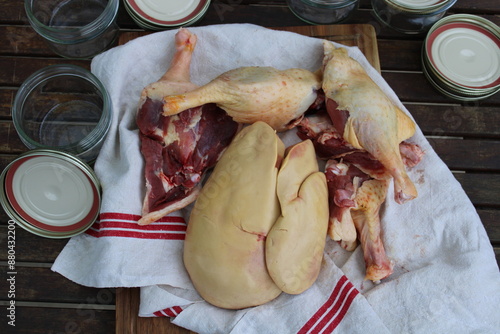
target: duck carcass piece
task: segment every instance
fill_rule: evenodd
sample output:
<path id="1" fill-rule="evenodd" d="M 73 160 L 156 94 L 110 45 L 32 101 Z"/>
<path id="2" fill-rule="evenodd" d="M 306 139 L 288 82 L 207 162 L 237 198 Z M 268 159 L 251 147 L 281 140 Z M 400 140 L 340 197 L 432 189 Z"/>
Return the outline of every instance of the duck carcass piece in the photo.
<path id="1" fill-rule="evenodd" d="M 351 209 L 356 207 L 355 197 L 357 190 L 362 183 L 371 178 L 354 166 L 332 160 L 328 160 L 325 170 L 329 195 L 329 221 L 328 234 L 332 240 L 340 242 L 341 246 L 349 251 L 353 251 L 357 245 L 357 234 L 354 222 L 351 216 Z"/>
<path id="2" fill-rule="evenodd" d="M 187 110 L 175 116 L 167 117 L 162 115 L 163 102 L 162 97 L 166 94 L 173 94 L 184 93 L 198 87 L 190 82 L 190 66 L 192 54 L 196 43 L 196 36 L 185 29 L 180 29 L 176 36 L 176 51 L 170 67 L 160 80 L 145 87 L 142 93 L 136 121 L 140 131 L 141 152 L 145 160 L 146 193 L 144 199 L 142 211 L 142 217 L 139 221 L 139 225 L 146 225 L 172 212 L 183 208 L 195 200 L 200 190 L 200 183 L 206 170 L 214 166 L 224 149 L 228 146 L 238 129 L 238 125 L 221 109 L 212 104 L 208 104 Z"/>
<path id="3" fill-rule="evenodd" d="M 418 192 L 407 174 L 400 152 L 399 144 L 413 135 L 415 131 L 415 124 L 404 112 L 394 105 L 380 88 L 369 76 L 361 65 L 347 54 L 347 50 L 343 48 L 335 48 L 331 42 L 324 41 L 324 58 L 323 89 L 327 100 L 326 107 L 335 127 L 345 141 L 355 148 L 365 150 L 383 165 L 387 171 L 394 179 L 395 199 L 396 203 L 403 203 L 416 197 Z"/>
<path id="4" fill-rule="evenodd" d="M 224 111 L 212 104 L 186 110 L 178 115 L 167 117 L 161 116 L 161 102 L 149 100 L 141 109 L 143 113 L 149 113 L 160 116 L 159 121 L 151 124 L 159 124 L 154 132 L 147 134 L 141 133 L 141 150 L 145 159 L 145 165 L 146 187 L 147 191 L 143 205 L 143 216 L 138 223 L 142 225 L 147 224 L 188 205 L 196 199 L 200 189 L 200 183 L 206 170 L 214 166 L 225 148 L 229 145 L 237 130 L 238 126 Z"/>
<path id="5" fill-rule="evenodd" d="M 318 158 L 326 160 L 331 159 L 342 159 L 342 161 L 353 164 L 363 172 L 376 179 L 384 179 L 392 177 L 385 166 L 370 153 L 362 149 L 355 148 L 345 140 L 334 125 L 332 119 L 326 111 L 324 107 L 312 115 L 308 115 L 301 120 L 297 126 L 297 134 L 300 139 L 304 140 L 309 139 L 313 141 Z M 414 167 L 420 162 L 424 154 L 421 148 L 417 144 L 404 141 L 399 144 L 399 153 L 404 164 L 408 167 Z"/>
<path id="6" fill-rule="evenodd" d="M 253 66 L 237 68 L 224 73 L 205 85 L 197 89 L 184 94 L 173 94 L 164 97 L 164 115 L 173 115 L 187 109 L 208 103 L 215 103 L 229 114 L 236 122 L 250 124 L 260 121 L 265 122 L 277 131 L 284 131 L 294 126 L 297 119 L 301 118 L 306 110 L 315 104 L 321 85 L 320 74 L 297 68 L 281 70 L 270 67 Z"/>
<path id="7" fill-rule="evenodd" d="M 364 173 L 354 165 L 329 159 L 326 166 L 325 173 L 329 190 L 330 200 L 330 218 L 329 233 L 333 240 L 341 240 L 341 244 L 348 250 L 352 250 L 356 244 L 356 238 L 359 238 L 363 251 L 366 268 L 365 279 L 376 282 L 392 274 L 392 263 L 387 257 L 381 235 L 380 208 L 386 197 L 389 179 L 376 180 Z"/>
<path id="8" fill-rule="evenodd" d="M 330 215 L 329 220 L 328 234 L 332 240 L 338 241 L 343 248 L 350 251 L 354 250 L 359 239 L 364 253 L 366 268 L 366 279 L 378 281 L 392 274 L 392 266 L 390 260 L 386 256 L 381 234 L 379 210 L 386 197 L 387 189 L 391 176 L 383 165 L 368 152 L 364 150 L 355 148 L 345 141 L 334 126 L 330 117 L 323 108 L 313 114 L 303 118 L 297 126 L 297 135 L 304 140 L 309 139 L 313 141 L 318 157 L 327 160 L 325 171 L 328 186 Z M 401 142 L 398 147 L 405 166 L 413 167 L 421 161 L 424 153 L 417 144 L 406 142 Z"/>

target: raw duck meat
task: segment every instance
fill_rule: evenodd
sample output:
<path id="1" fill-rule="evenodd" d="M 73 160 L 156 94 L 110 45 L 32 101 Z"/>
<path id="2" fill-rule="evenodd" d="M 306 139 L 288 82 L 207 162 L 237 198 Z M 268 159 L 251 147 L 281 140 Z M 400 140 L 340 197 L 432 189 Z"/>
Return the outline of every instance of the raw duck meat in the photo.
<path id="1" fill-rule="evenodd" d="M 356 203 L 355 198 L 357 190 L 362 182 L 370 178 L 357 168 L 344 163 L 337 162 L 336 160 L 328 160 L 325 169 L 329 194 L 329 221 L 328 234 L 332 240 L 339 241 L 342 247 L 349 251 L 353 251 L 357 245 L 357 234 L 354 222 L 351 215 L 351 209 L 356 207 Z"/>
<path id="2" fill-rule="evenodd" d="M 327 113 L 325 104 L 310 115 L 307 114 L 301 121 L 297 123 L 297 134 L 300 139 L 304 140 L 309 139 L 313 141 L 318 158 L 326 160 L 331 159 L 341 159 L 345 162 L 354 163 L 359 169 L 373 178 L 379 179 L 383 179 L 392 177 L 384 165 L 366 150 L 356 148 L 346 141 L 335 127 L 329 113 Z M 421 160 L 424 154 L 421 148 L 416 144 L 406 141 L 402 141 L 399 145 L 399 154 L 404 165 L 410 168 L 416 166 Z"/>
<path id="3" fill-rule="evenodd" d="M 321 85 L 321 75 L 304 69 L 295 68 L 284 70 L 280 70 L 270 67 L 251 66 L 238 68 L 225 72 L 207 84 L 187 93 L 172 94 L 164 97 L 164 116 L 173 115 L 187 109 L 208 103 L 215 103 L 229 114 L 235 121 L 240 123 L 251 124 L 257 121 L 263 121 L 278 131 L 284 131 L 293 127 L 296 121 L 301 118 L 306 110 L 316 102 Z"/>
<path id="4" fill-rule="evenodd" d="M 330 212 L 328 234 L 331 239 L 339 242 L 342 247 L 349 251 L 355 250 L 359 240 L 364 253 L 366 268 L 365 278 L 376 282 L 389 276 L 392 272 L 392 264 L 386 255 L 382 238 L 380 215 L 380 207 L 385 201 L 389 183 L 392 177 L 383 164 L 367 151 L 354 147 L 343 138 L 334 126 L 330 115 L 326 110 L 327 106 L 323 105 L 316 110 L 314 114 L 305 116 L 297 125 L 297 135 L 304 140 L 308 139 L 312 140 L 318 157 L 327 161 L 325 169 L 329 195 L 329 208 Z M 424 154 L 420 147 L 413 143 L 404 141 L 399 144 L 399 153 L 404 164 L 408 167 L 414 167 L 420 162 Z"/>
<path id="5" fill-rule="evenodd" d="M 162 116 L 163 96 L 171 94 L 182 94 L 197 88 L 190 80 L 190 67 L 192 55 L 196 44 L 196 35 L 191 34 L 187 29 L 181 28 L 175 36 L 176 52 L 168 70 L 159 80 L 145 87 L 142 92 L 136 121 L 140 131 L 141 151 L 145 161 L 146 192 L 143 203 L 142 216 L 138 225 L 146 225 L 188 205 L 196 199 L 201 187 L 200 183 L 207 169 L 213 167 L 238 130 L 239 125 L 228 116 L 225 111 L 212 104 L 206 104 L 195 107 L 173 116 Z"/>
<path id="6" fill-rule="evenodd" d="M 324 41 L 324 53 L 323 88 L 326 98 L 326 107 L 334 126 L 345 141 L 355 148 L 367 151 L 384 166 L 387 171 L 394 179 L 395 201 L 400 204 L 417 197 L 417 191 L 414 184 L 407 174 L 403 160 L 400 154 L 400 143 L 413 135 L 415 131 L 415 123 L 403 111 L 393 104 L 381 89 L 368 75 L 362 66 L 348 55 L 345 48 L 336 48 L 330 41 Z"/>
<path id="7" fill-rule="evenodd" d="M 382 239 L 379 210 L 386 197 L 389 179 L 376 180 L 372 178 L 353 165 L 335 160 L 328 160 L 325 170 L 330 197 L 330 218 L 329 235 L 334 240 L 339 240 L 348 251 L 355 248 L 358 236 L 363 250 L 366 268 L 365 279 L 376 282 L 392 274 L 392 264 L 386 254 Z"/>

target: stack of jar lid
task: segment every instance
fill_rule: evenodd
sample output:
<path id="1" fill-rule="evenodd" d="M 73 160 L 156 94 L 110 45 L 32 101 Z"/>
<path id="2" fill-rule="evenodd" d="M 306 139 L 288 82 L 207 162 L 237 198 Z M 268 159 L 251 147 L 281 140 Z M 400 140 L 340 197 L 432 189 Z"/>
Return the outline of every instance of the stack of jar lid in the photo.
<path id="1" fill-rule="evenodd" d="M 20 156 L 9 164 L 0 175 L 0 202 L 8 216 L 20 226 L 31 233 L 48 238 L 66 238 L 80 234 L 89 228 L 97 219 L 100 209 L 100 184 L 97 177 L 88 165 L 73 155 L 53 150 L 38 149 L 30 151 Z"/>
<path id="2" fill-rule="evenodd" d="M 437 90 L 449 97 L 463 101 L 472 101 L 486 98 L 500 91 L 500 28 L 492 22 L 479 16 L 464 14 L 456 14 L 444 18 L 435 23 L 429 31 L 425 40 L 422 50 L 422 65 L 425 76 Z"/>
<path id="3" fill-rule="evenodd" d="M 203 17 L 210 4 L 210 0 L 175 0 L 171 1 L 155 0 L 124 0 L 126 10 L 135 22 L 141 27 L 148 30 L 156 30 L 156 31 L 183 26 L 188 26 L 193 24 Z"/>

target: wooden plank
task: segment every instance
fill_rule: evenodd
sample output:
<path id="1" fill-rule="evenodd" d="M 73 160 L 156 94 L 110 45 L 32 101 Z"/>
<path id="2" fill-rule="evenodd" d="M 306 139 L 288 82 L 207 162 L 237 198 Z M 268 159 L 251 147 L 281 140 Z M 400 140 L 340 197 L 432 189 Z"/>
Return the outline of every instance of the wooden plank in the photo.
<path id="1" fill-rule="evenodd" d="M 9 325 L 5 307 L 2 305 L 3 313 L 2 321 L 0 321 L 0 333 L 33 334 L 45 334 L 78 333 L 107 334 L 114 332 L 115 324 L 115 311 L 92 309 L 90 305 L 83 304 L 78 308 L 62 308 L 40 307 L 16 306 L 15 312 L 15 327 Z"/>
<path id="2" fill-rule="evenodd" d="M 476 170 L 487 171 L 494 171 L 498 172 L 500 168 L 500 155 L 497 153 L 500 152 L 500 141 L 478 140 L 465 140 L 453 138 L 429 138 L 430 143 L 436 152 L 447 165 L 450 169 L 472 171 Z"/>
<path id="3" fill-rule="evenodd" d="M 16 272 L 16 302 L 24 301 L 35 302 L 43 302 L 85 304 L 115 305 L 115 289 L 102 289 L 87 287 L 76 283 L 53 271 L 47 266 L 42 267 L 24 266 L 22 262 L 17 261 Z M 0 291 L 8 291 L 7 280 L 0 280 Z M 7 266 L 0 266 L 0 270 L 5 273 L 9 271 Z"/>
<path id="4" fill-rule="evenodd" d="M 441 105 L 433 104 L 407 104 L 406 106 L 425 135 L 442 136 L 460 136 L 476 138 L 500 138 L 500 108 L 496 107 L 483 106 L 479 104 L 471 106 L 463 106 L 460 104 L 457 103 L 453 104 L 445 104 Z"/>
<path id="5" fill-rule="evenodd" d="M 376 40 L 376 36 L 374 28 L 370 25 L 362 24 L 353 25 L 349 24 L 341 25 L 328 25 L 306 26 L 296 26 L 278 27 L 272 28 L 275 30 L 288 31 L 316 38 L 331 40 L 349 46 L 358 46 L 372 66 L 380 72 L 380 63 L 378 57 L 378 48 Z M 138 31 L 140 32 L 127 32 L 120 34 L 119 40 L 119 44 L 122 45 L 136 38 L 149 34 L 151 32 Z"/>
<path id="6" fill-rule="evenodd" d="M 56 258 L 67 243 L 69 239 L 51 239 L 38 236 L 27 231 L 16 225 L 15 229 L 16 245 L 16 261 L 21 262 L 35 262 L 50 263 L 54 262 Z M 0 221 L 4 224 L 0 226 L 0 241 L 7 240 L 7 222 L 9 219 L 2 209 L 2 216 L 0 216 Z M 0 247 L 0 261 L 7 261 L 7 247 Z"/>
<path id="7" fill-rule="evenodd" d="M 489 237 L 489 238 L 493 245 L 497 245 L 500 246 L 500 208 L 498 209 L 477 209 L 478 213 Z"/>
<path id="8" fill-rule="evenodd" d="M 40 69 L 50 65 L 60 64 L 62 59 L 56 58 L 44 58 L 18 57 L 6 56 L 4 57 L 0 57 L 0 67 L 3 71 L 0 71 L 0 85 L 9 86 L 20 86 L 31 74 Z M 70 59 L 64 61 L 65 64 L 74 64 L 90 70 L 90 60 L 68 60 Z"/>
<path id="9" fill-rule="evenodd" d="M 137 316 L 139 310 L 140 294 L 140 288 L 118 288 L 116 291 L 118 301 L 116 304 L 116 334 L 137 334 L 141 333 L 162 334 L 190 334 L 195 332 L 193 332 L 175 325 L 170 322 L 169 318 L 162 317 L 152 318 L 141 318 Z"/>
<path id="10" fill-rule="evenodd" d="M 498 196 L 500 193 L 500 174 L 459 173 L 455 173 L 454 176 L 460 183 L 473 204 L 479 207 L 500 208 L 500 200 Z"/>
<path id="11" fill-rule="evenodd" d="M 22 142 L 19 137 L 12 121 L 0 121 L 0 132 L 2 135 L 2 140 L 0 143 L 0 153 L 11 153 L 19 154 L 28 150 Z"/>
<path id="12" fill-rule="evenodd" d="M 7 165 L 9 163 L 13 160 L 19 155 L 15 154 L 1 154 L 0 152 L 0 169 L 3 170 Z M 1 220 L 0 221 L 1 222 L 6 222 L 6 219 L 5 221 Z"/>
<path id="13" fill-rule="evenodd" d="M 5 119 L 10 119 L 11 117 L 11 109 L 14 99 L 15 95 L 17 92 L 17 90 L 8 88 L 3 88 L 5 89 L 0 89 L 0 120 Z"/>
<path id="14" fill-rule="evenodd" d="M 365 24 L 341 24 L 339 25 L 328 25 L 306 26 L 294 26 L 273 28 L 277 30 L 289 31 L 316 38 L 326 39 L 340 43 L 349 46 L 357 46 L 363 53 L 372 66 L 378 71 L 381 72 L 377 41 L 375 29 L 371 25 Z"/>
<path id="15" fill-rule="evenodd" d="M 35 32 L 29 25 L 16 26 L 8 25 L 4 25 L 0 27 L 0 54 L 15 54 L 20 56 L 27 55 L 32 56 L 36 55 L 41 56 L 57 56 L 49 47 L 42 37 Z"/>
<path id="16" fill-rule="evenodd" d="M 383 39 L 379 38 L 378 41 L 380 53 L 379 54 L 381 65 L 381 67 L 385 70 L 414 71 L 422 71 L 421 56 L 421 51 L 423 42 L 420 40 L 403 40 L 395 42 L 392 40 Z"/>
<path id="17" fill-rule="evenodd" d="M 382 71 L 382 75 L 386 81 L 402 102 L 433 103 L 442 103 L 455 104 L 459 103 L 463 105 L 470 106 L 478 105 L 479 103 L 482 105 L 500 105 L 500 92 L 490 97 L 479 102 L 469 102 L 465 103 L 451 98 L 439 93 L 425 77 L 423 73 L 415 72 L 400 72 Z"/>

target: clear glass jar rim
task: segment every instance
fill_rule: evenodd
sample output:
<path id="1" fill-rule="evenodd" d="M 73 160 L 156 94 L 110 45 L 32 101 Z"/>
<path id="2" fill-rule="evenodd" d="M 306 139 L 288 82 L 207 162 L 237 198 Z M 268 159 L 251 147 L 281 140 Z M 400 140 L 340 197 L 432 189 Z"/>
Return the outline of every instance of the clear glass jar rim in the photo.
<path id="1" fill-rule="evenodd" d="M 58 64 L 54 65 L 50 65 L 35 72 L 24 81 L 16 94 L 12 108 L 12 117 L 14 126 L 22 140 L 28 142 L 32 147 L 31 148 L 56 149 L 69 152 L 74 154 L 86 152 L 100 142 L 108 131 L 111 125 L 112 111 L 111 99 L 106 89 L 97 77 L 89 71 L 79 66 L 70 64 Z M 84 138 L 80 142 L 55 148 L 50 146 L 43 145 L 30 138 L 22 128 L 19 117 L 20 113 L 24 105 L 26 97 L 33 91 L 37 85 L 52 78 L 60 76 L 75 76 L 83 79 L 91 83 L 98 89 L 102 96 L 103 104 L 103 111 L 102 115 L 94 129 Z"/>
<path id="2" fill-rule="evenodd" d="M 383 0 L 388 4 L 396 8 L 401 11 L 409 14 L 422 15 L 433 15 L 438 14 L 444 11 L 446 11 L 450 8 L 455 4 L 457 0 L 446 0 L 436 6 L 431 6 L 427 8 L 416 9 L 409 7 L 407 7 L 399 3 L 395 2 L 391 0 Z"/>
<path id="3" fill-rule="evenodd" d="M 91 39 L 105 31 L 115 20 L 117 16 L 119 7 L 119 0 L 109 0 L 108 3 L 101 14 L 93 21 L 84 26 L 76 28 L 64 28 L 64 30 L 45 25 L 37 19 L 32 10 L 33 0 L 25 0 L 24 2 L 27 18 L 34 30 L 45 38 L 53 42 L 63 44 L 72 44 Z"/>
<path id="4" fill-rule="evenodd" d="M 308 5 L 320 8 L 334 9 L 339 8 L 343 8 L 351 5 L 359 1 L 360 0 L 299 0 L 302 2 Z"/>

